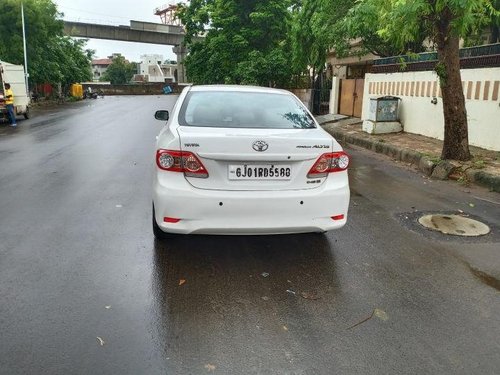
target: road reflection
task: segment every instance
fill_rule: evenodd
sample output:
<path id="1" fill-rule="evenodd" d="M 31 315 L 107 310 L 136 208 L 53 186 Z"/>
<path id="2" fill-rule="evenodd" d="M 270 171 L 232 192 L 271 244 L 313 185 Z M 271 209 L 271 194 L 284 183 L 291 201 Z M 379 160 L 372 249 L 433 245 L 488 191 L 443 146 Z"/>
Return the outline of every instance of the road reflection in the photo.
<path id="1" fill-rule="evenodd" d="M 168 362 L 176 371 L 199 371 L 199 364 L 225 356 L 225 363 L 245 361 L 246 352 L 250 347 L 255 355 L 268 356 L 281 341 L 287 322 L 293 319 L 311 333 L 314 328 L 309 327 L 313 305 L 307 298 L 314 299 L 335 294 L 338 288 L 338 281 L 335 274 L 334 258 L 331 244 L 325 235 L 309 234 L 304 235 L 270 236 L 192 236 L 164 242 L 155 241 L 153 280 L 154 305 L 157 326 L 153 328 L 156 344 L 163 349 Z"/>

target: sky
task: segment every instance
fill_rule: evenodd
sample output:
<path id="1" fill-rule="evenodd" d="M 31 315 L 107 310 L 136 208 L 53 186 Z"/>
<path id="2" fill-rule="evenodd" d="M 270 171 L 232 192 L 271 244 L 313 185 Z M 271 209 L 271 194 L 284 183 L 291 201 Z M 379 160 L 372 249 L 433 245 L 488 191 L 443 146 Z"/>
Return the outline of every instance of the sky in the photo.
<path id="1" fill-rule="evenodd" d="M 64 13 L 63 20 L 112 25 L 130 25 L 130 20 L 159 23 L 162 23 L 159 16 L 154 15 L 155 8 L 161 7 L 165 4 L 169 3 L 169 0 L 51 0 L 57 5 L 59 12 Z M 176 60 L 176 56 L 172 51 L 172 46 L 123 42 L 93 39 L 89 39 L 86 47 L 95 51 L 95 58 L 105 58 L 115 53 L 120 53 L 130 61 L 139 62 L 141 55 L 148 54 L 158 54 L 163 55 L 164 59 Z"/>

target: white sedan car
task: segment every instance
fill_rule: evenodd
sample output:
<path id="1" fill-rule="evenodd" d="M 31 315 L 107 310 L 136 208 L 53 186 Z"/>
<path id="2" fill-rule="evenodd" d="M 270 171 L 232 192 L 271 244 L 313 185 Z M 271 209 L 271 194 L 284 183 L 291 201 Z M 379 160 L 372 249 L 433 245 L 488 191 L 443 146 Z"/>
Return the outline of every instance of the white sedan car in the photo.
<path id="1" fill-rule="evenodd" d="M 337 141 L 321 128 L 298 98 L 288 91 L 258 87 L 213 85 L 209 86 L 192 86 L 184 89 L 170 115 L 167 111 L 157 111 L 154 118 L 168 121 L 158 136 L 156 148 L 156 164 L 153 186 L 153 229 L 156 237 L 163 238 L 168 234 L 253 234 L 257 235 L 314 232 L 323 232 L 345 226 L 349 202 L 348 166 L 349 158 Z"/>

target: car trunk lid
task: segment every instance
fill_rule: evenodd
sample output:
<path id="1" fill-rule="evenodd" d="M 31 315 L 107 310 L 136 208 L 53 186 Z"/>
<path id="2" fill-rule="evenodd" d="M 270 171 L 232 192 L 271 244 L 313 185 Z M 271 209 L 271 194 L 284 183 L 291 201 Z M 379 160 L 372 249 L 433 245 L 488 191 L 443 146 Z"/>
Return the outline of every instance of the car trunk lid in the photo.
<path id="1" fill-rule="evenodd" d="M 327 133 L 320 129 L 294 129 L 222 128 L 181 126 L 177 129 L 180 140 L 181 151 L 194 152 L 208 172 L 208 178 L 186 177 L 190 184 L 197 188 L 204 189 L 227 190 L 285 190 L 308 189 L 316 188 L 323 183 L 326 177 L 312 179 L 307 177 L 308 172 L 315 162 L 323 153 L 335 151 L 332 147 L 341 148 Z"/>

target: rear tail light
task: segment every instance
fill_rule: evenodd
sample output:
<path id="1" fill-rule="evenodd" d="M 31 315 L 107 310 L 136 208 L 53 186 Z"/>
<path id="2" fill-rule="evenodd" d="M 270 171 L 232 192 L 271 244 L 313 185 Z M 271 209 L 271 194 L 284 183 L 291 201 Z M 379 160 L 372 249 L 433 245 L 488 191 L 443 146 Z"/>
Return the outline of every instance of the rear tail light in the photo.
<path id="1" fill-rule="evenodd" d="M 185 174 L 185 176 L 191 177 L 206 178 L 208 177 L 208 172 L 196 155 L 190 152 L 159 149 L 157 150 L 156 159 L 157 166 L 162 170 L 176 172 L 181 172 Z"/>
<path id="2" fill-rule="evenodd" d="M 349 156 L 344 152 L 334 152 L 332 153 L 326 153 L 320 156 L 308 173 L 307 177 L 311 178 L 324 177 L 329 173 L 343 171 L 347 169 L 349 165 Z"/>

